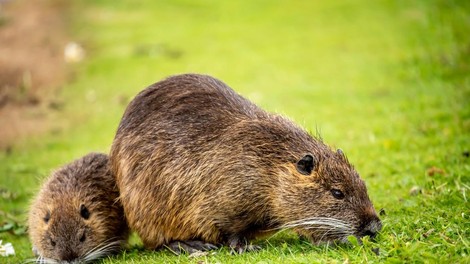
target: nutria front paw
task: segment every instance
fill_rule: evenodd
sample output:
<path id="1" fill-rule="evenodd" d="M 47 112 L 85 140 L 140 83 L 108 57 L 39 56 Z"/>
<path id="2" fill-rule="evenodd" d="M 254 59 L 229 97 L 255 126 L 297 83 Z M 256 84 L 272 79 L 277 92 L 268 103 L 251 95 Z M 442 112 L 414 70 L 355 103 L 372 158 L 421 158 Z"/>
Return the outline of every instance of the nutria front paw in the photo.
<path id="1" fill-rule="evenodd" d="M 183 253 L 191 254 L 197 252 L 213 250 L 217 249 L 219 248 L 215 245 L 201 241 L 196 240 L 193 240 L 189 241 L 174 241 L 165 246 L 171 250 L 174 254 L 179 255 Z"/>
<path id="2" fill-rule="evenodd" d="M 237 236 L 236 236 L 234 237 L 233 237 L 228 240 L 228 244 L 231 249 L 231 253 L 234 254 L 241 254 L 245 252 L 250 252 L 257 251 L 261 249 L 261 247 L 257 245 L 248 244 L 247 240 L 245 238 L 241 238 Z"/>

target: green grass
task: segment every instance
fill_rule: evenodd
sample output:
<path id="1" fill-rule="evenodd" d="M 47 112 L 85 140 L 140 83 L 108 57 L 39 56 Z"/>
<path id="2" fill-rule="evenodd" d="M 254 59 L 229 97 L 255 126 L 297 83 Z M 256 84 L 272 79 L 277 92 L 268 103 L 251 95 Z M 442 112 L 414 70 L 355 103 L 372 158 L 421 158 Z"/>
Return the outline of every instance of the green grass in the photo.
<path id="1" fill-rule="evenodd" d="M 175 263 L 180 262 L 203 263 L 324 263 L 365 262 L 470 263 L 470 157 L 470 2 L 454 0 L 338 1 L 188 1 L 134 1 L 88 0 L 74 4 L 72 29 L 77 39 L 84 42 L 88 53 L 86 61 L 74 68 L 76 78 L 65 86 L 59 96 L 66 104 L 56 123 L 66 123 L 63 130 L 52 129 L 50 134 L 17 143 L 11 153 L 0 153 L 0 223 L 6 221 L 24 224 L 29 200 L 35 195 L 43 178 L 54 168 L 94 150 L 107 152 L 126 104 L 138 91 L 168 75 L 187 72 L 208 73 L 223 80 L 236 90 L 267 110 L 287 115 L 311 131 L 319 131 L 326 142 L 335 147 L 341 147 L 367 183 L 370 196 L 377 210 L 383 208 L 386 214 L 381 216 L 384 227 L 376 242 L 366 241 L 361 245 L 344 245 L 336 247 L 312 246 L 287 232 L 259 242 L 264 248 L 259 252 L 235 256 L 224 249 L 202 257 L 174 256 L 169 251 L 153 252 L 144 250 L 134 236 L 132 249 L 103 263 Z M 0 258 L 0 262 L 16 263 L 32 256 L 27 236 L 0 231 L 0 240 L 12 242 L 17 252 L 16 257 Z M 433 166 L 444 171 L 432 174 Z"/>

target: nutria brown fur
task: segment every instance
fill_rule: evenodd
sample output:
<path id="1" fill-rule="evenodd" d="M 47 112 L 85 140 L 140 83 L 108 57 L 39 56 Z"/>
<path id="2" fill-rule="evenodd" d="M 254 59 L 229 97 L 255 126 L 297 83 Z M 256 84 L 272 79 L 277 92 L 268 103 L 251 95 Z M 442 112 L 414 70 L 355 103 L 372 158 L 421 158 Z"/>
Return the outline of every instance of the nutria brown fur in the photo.
<path id="1" fill-rule="evenodd" d="M 29 235 L 35 252 L 40 260 L 47 263 L 47 260 L 88 262 L 119 250 L 128 238 L 128 229 L 121 204 L 117 201 L 119 194 L 114 178 L 109 168 L 108 156 L 104 154 L 91 153 L 68 164 L 54 172 L 43 185 L 38 195 L 33 202 L 29 214 Z"/>
<path id="2" fill-rule="evenodd" d="M 315 242 L 338 240 L 344 240 L 349 235 L 374 235 L 381 229 L 381 223 L 368 196 L 364 183 L 341 151 L 333 151 L 319 139 L 315 138 L 286 118 L 266 112 L 239 95 L 221 81 L 205 75 L 187 74 L 172 77 L 152 85 L 138 94 L 127 107 L 116 134 L 110 155 L 112 169 L 116 177 L 125 213 L 131 228 L 138 233 L 148 248 L 157 248 L 166 244 L 183 246 L 184 249 L 208 249 L 213 244 L 225 244 L 240 252 L 249 249 L 245 242 L 257 236 L 284 228 L 291 228 Z"/>

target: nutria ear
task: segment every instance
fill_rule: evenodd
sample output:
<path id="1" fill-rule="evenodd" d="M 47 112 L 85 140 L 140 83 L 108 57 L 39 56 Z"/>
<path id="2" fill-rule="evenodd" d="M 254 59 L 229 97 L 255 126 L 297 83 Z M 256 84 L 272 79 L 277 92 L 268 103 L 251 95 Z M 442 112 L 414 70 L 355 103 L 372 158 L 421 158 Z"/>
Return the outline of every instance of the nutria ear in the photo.
<path id="1" fill-rule="evenodd" d="M 346 160 L 346 157 L 344 153 L 341 149 L 338 148 L 336 152 L 337 154 L 338 155 L 339 155 L 342 160 Z"/>
<path id="2" fill-rule="evenodd" d="M 337 150 L 337 154 L 341 156 L 344 156 L 344 154 L 342 150 L 338 148 Z"/>
<path id="3" fill-rule="evenodd" d="M 296 165 L 297 170 L 302 174 L 306 175 L 310 175 L 313 170 L 315 166 L 315 160 L 312 155 L 308 154 L 306 154 L 303 158 L 298 161 Z"/>

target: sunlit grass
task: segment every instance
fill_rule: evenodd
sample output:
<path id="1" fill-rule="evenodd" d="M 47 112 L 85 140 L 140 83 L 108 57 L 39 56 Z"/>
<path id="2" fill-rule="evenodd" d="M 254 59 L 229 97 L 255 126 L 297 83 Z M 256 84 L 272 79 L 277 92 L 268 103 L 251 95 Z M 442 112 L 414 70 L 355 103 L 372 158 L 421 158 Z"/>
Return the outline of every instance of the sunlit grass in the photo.
<path id="1" fill-rule="evenodd" d="M 173 256 L 169 251 L 153 252 L 143 250 L 139 243 L 123 254 L 103 262 L 108 263 L 187 262 L 254 263 L 371 262 L 469 262 L 470 228 L 469 192 L 470 186 L 470 75 L 470 5 L 464 1 L 312 1 L 303 2 L 247 1 L 121 1 L 101 0 L 76 3 L 73 28 L 79 42 L 83 42 L 87 50 L 87 59 L 75 68 L 75 79 L 63 89 L 59 98 L 65 102 L 65 108 L 58 122 L 67 124 L 65 129 L 15 145 L 11 154 L 0 153 L 0 189 L 16 194 L 13 198 L 0 198 L 0 210 L 11 215 L 22 225 L 29 200 L 36 192 L 42 179 L 54 168 L 91 151 L 108 151 L 126 103 L 141 89 L 169 75 L 186 72 L 208 73 L 223 80 L 236 90 L 266 109 L 287 115 L 315 134 L 317 130 L 328 144 L 343 149 L 367 183 L 370 196 L 378 210 L 383 208 L 386 214 L 382 216 L 384 227 L 376 242 L 365 241 L 364 245 L 331 247 L 312 246 L 289 233 L 279 234 L 268 240 L 259 240 L 264 250 L 239 256 L 230 255 L 226 248 L 203 257 Z M 4 259 L 13 263 L 32 257 L 28 238 L 0 231 L 0 239 L 13 243 L 18 256 Z M 1 214 L 0 220 L 12 220 Z"/>

